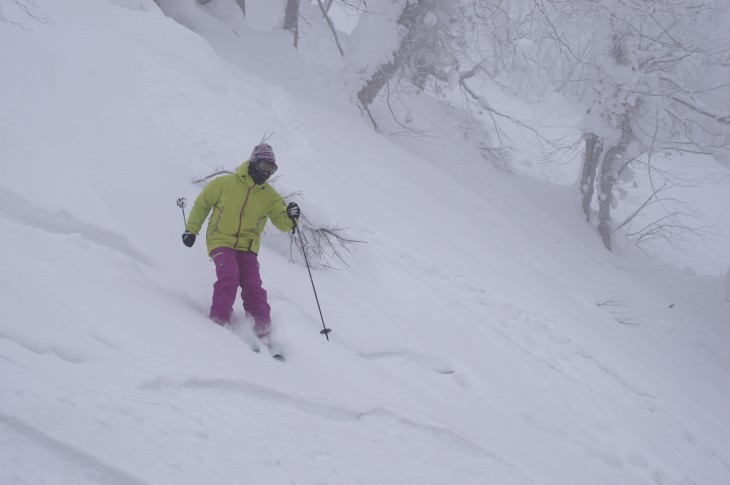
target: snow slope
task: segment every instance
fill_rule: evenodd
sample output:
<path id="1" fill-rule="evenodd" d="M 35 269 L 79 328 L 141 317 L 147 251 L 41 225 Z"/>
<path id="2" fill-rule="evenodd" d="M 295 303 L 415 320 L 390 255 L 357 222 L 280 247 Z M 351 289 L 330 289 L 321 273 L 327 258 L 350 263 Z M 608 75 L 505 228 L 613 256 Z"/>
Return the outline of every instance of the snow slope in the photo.
<path id="1" fill-rule="evenodd" d="M 498 172 L 458 140 L 390 139 L 374 132 L 349 101 L 347 76 L 338 73 L 332 52 L 319 52 L 327 42 L 309 39 L 305 53 L 291 50 L 286 34 L 261 27 L 275 22 L 278 3 L 253 2 L 261 13 L 256 30 L 218 1 L 203 11 L 190 0 L 162 1 L 169 18 L 150 0 L 37 0 L 38 7 L 52 22 L 0 29 L 0 155 L 3 176 L 0 181 L 0 484 L 186 484 L 293 483 L 575 485 L 722 485 L 730 483 L 730 330 L 722 278 L 674 270 L 631 254 L 608 254 L 582 218 L 574 188 Z M 181 245 L 182 217 L 174 202 L 183 195 L 191 202 L 202 187 L 192 182 L 220 168 L 235 169 L 266 130 L 270 132 L 283 175 L 275 182 L 283 194 L 302 191 L 298 201 L 310 221 L 348 227 L 347 235 L 361 241 L 338 270 L 315 270 L 314 277 L 332 340 L 325 342 L 305 266 L 291 253 L 289 236 L 269 229 L 259 258 L 286 364 L 252 352 L 239 336 L 206 320 L 214 274 L 201 240 L 192 250 Z M 425 101 L 422 109 L 438 119 L 439 107 Z"/>

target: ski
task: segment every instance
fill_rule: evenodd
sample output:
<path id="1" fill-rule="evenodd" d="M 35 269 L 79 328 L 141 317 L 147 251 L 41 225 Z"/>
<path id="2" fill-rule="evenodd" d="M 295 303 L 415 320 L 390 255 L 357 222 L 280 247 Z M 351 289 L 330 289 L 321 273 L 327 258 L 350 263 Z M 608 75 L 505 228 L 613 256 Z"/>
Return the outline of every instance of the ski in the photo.
<path id="1" fill-rule="evenodd" d="M 285 357 L 283 353 L 280 348 L 279 349 L 277 345 L 269 343 L 265 343 L 265 344 L 269 351 L 272 357 L 276 360 L 281 361 L 285 361 Z"/>
<path id="2" fill-rule="evenodd" d="M 268 353 L 274 359 L 282 362 L 286 360 L 284 354 L 274 346 L 269 343 L 261 341 L 260 339 L 255 339 L 255 341 L 250 345 L 252 350 L 257 353 L 262 353 L 262 349 L 266 349 L 266 353 Z"/>

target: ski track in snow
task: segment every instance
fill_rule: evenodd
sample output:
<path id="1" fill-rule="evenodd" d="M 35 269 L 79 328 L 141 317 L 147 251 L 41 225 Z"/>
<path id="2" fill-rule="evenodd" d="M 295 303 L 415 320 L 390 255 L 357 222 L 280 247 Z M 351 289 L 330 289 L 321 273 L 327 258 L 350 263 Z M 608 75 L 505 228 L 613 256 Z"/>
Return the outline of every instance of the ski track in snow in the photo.
<path id="1" fill-rule="evenodd" d="M 148 258 L 134 249 L 129 243 L 124 235 L 89 223 L 78 220 L 68 213 L 62 210 L 53 213 L 45 209 L 38 207 L 18 196 L 0 188 L 0 216 L 8 220 L 51 233 L 66 235 L 79 235 L 84 239 L 92 243 L 111 249 L 127 256 L 145 265 L 153 266 L 152 261 Z"/>
<path id="2" fill-rule="evenodd" d="M 0 470 L 0 481 L 4 484 L 23 485 L 28 484 L 91 485 L 147 485 L 147 483 L 128 472 L 114 466 L 86 451 L 71 445 L 46 433 L 28 422 L 0 412 L 0 426 L 3 442 L 0 446 L 0 455 L 19 470 L 23 470 L 24 476 L 13 475 L 13 466 Z M 52 478 L 45 472 L 52 464 L 55 471 Z M 33 477 L 27 475 L 36 469 L 37 475 Z M 24 462 L 29 466 L 17 466 Z"/>
<path id="3" fill-rule="evenodd" d="M 11 335 L 0 329 L 0 339 L 10 343 L 15 344 L 33 353 L 40 355 L 47 355 L 56 357 L 61 360 L 73 364 L 78 364 L 86 362 L 89 358 L 81 353 L 71 349 L 67 349 L 56 345 L 44 345 L 34 341 L 30 338 L 25 338 L 18 335 Z"/>
<path id="4" fill-rule="evenodd" d="M 455 374 L 455 369 L 440 358 L 432 355 L 426 355 L 404 350 L 395 350 L 391 351 L 367 352 L 357 352 L 357 355 L 367 360 L 384 360 L 407 361 L 412 363 L 426 371 L 433 372 L 438 374 L 449 375 Z"/>
<path id="5" fill-rule="evenodd" d="M 249 382 L 242 379 L 208 378 L 191 377 L 183 379 L 171 377 L 161 377 L 145 381 L 137 386 L 139 390 L 167 392 L 186 390 L 202 390 L 222 394 L 230 393 L 244 395 L 249 398 L 265 401 L 279 405 L 288 405 L 307 413 L 331 421 L 356 423 L 370 420 L 391 421 L 426 434 L 439 442 L 448 449 L 458 448 L 460 454 L 466 453 L 476 459 L 488 461 L 513 477 L 520 477 L 521 483 L 533 483 L 520 473 L 518 467 L 507 462 L 501 457 L 485 449 L 475 442 L 444 426 L 425 423 L 405 417 L 379 406 L 365 410 L 361 410 L 316 399 L 312 399 L 285 392 L 266 386 Z"/>
<path id="6" fill-rule="evenodd" d="M 185 379 L 166 377 L 162 377 L 142 382 L 138 387 L 142 390 L 163 391 L 188 389 L 193 390 L 200 389 L 214 392 L 229 393 L 240 393 L 255 399 L 288 404 L 302 411 L 330 420 L 355 422 L 370 418 L 387 417 L 406 425 L 428 431 L 440 436 L 448 436 L 451 440 L 460 442 L 464 448 L 476 454 L 486 454 L 485 450 L 478 445 L 462 437 L 450 430 L 412 420 L 404 417 L 378 406 L 363 411 L 317 399 L 311 399 L 240 379 L 212 378 L 203 378 L 193 377 Z"/>
<path id="7" fill-rule="evenodd" d="M 526 355 L 569 381 L 574 388 L 583 390 L 586 394 L 595 394 L 619 407 L 633 404 L 647 412 L 647 416 L 661 416 L 687 444 L 730 470 L 730 466 L 715 449 L 707 444 L 698 442 L 683 412 L 674 410 L 665 399 L 649 391 L 637 381 L 636 377 L 630 378 L 591 355 L 584 346 L 557 331 L 559 327 L 546 319 L 530 313 L 517 306 L 495 298 L 490 291 L 465 277 L 455 273 L 407 248 L 392 242 L 381 242 L 383 246 L 421 276 L 440 283 L 444 294 L 451 294 L 455 300 L 462 300 L 465 296 L 483 309 L 483 314 L 491 316 L 488 326 Z M 546 433 L 571 443 L 610 466 L 620 469 L 626 464 L 633 468 L 644 471 L 655 483 L 671 483 L 684 480 L 661 465 L 651 465 L 649 460 L 640 452 L 630 452 L 623 457 L 575 438 L 568 432 L 541 420 L 530 414 L 523 414 L 525 420 Z M 613 382 L 615 387 L 597 387 L 575 375 L 576 364 L 580 362 L 606 376 L 606 382 Z M 410 359 L 424 367 L 432 366 L 437 360 L 413 353 L 395 352 L 360 353 L 363 358 L 401 358 Z M 606 426 L 598 417 L 594 423 L 586 423 L 599 427 Z"/>
<path id="8" fill-rule="evenodd" d="M 583 381 L 570 376 L 564 368 L 562 364 L 573 364 L 576 358 L 583 359 L 639 398 L 656 399 L 654 395 L 635 382 L 616 371 L 601 363 L 579 344 L 564 335 L 557 333 L 556 326 L 544 318 L 532 314 L 515 305 L 498 300 L 490 291 L 465 277 L 452 272 L 425 258 L 416 256 L 414 250 L 397 247 L 391 244 L 390 250 L 400 258 L 408 262 L 407 266 L 412 268 L 430 279 L 440 281 L 443 291 L 461 299 L 465 296 L 484 309 L 482 314 L 496 317 L 495 325 L 488 326 L 497 331 L 506 339 L 530 356 L 579 385 L 586 385 Z M 429 361 L 428 357 L 414 355 L 422 362 Z"/>
<path id="9" fill-rule="evenodd" d="M 333 420 L 350 421 L 357 421 L 368 412 L 361 412 L 325 402 L 300 397 L 269 387 L 249 382 L 242 379 L 210 378 L 203 378 L 193 377 L 182 379 L 167 377 L 161 377 L 142 382 L 137 387 L 142 390 L 159 391 L 167 391 L 187 389 L 199 389 L 224 393 L 241 393 L 257 399 L 290 404 L 303 411 Z"/>

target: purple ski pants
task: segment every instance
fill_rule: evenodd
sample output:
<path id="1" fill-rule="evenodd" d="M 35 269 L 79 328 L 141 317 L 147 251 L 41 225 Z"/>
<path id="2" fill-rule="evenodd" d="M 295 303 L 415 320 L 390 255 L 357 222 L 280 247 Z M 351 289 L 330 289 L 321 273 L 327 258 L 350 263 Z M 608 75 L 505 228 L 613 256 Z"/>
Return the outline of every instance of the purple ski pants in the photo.
<path id="1" fill-rule="evenodd" d="M 257 255 L 251 252 L 243 251 L 238 251 L 228 247 L 218 247 L 210 253 L 216 269 L 217 280 L 214 287 L 210 318 L 217 323 L 222 325 L 230 322 L 237 291 L 240 285 L 244 311 L 254 318 L 254 331 L 260 338 L 269 335 L 271 325 L 270 308 L 267 299 L 267 293 L 262 286 Z"/>

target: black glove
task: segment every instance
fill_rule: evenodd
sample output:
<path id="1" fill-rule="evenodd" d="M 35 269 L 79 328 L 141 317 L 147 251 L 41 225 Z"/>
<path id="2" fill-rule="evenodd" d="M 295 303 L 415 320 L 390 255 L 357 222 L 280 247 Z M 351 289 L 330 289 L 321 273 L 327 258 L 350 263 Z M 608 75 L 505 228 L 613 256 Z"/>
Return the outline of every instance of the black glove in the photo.
<path id="1" fill-rule="evenodd" d="M 188 247 L 192 247 L 195 242 L 196 238 L 196 235 L 188 231 L 185 231 L 182 236 L 182 240 L 184 245 Z"/>
<path id="2" fill-rule="evenodd" d="M 294 202 L 292 202 L 288 204 L 287 209 L 287 216 L 294 221 L 298 220 L 301 214 L 299 206 Z"/>

